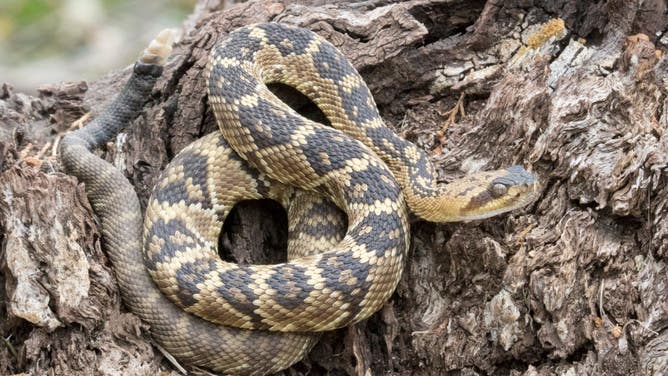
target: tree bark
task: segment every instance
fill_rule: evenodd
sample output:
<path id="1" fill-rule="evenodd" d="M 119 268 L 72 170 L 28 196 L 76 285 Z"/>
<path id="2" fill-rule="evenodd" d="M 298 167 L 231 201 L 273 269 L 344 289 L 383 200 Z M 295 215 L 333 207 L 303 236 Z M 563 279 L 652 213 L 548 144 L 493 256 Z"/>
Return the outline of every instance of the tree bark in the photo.
<path id="1" fill-rule="evenodd" d="M 141 117 L 109 146 L 104 156 L 125 171 L 144 204 L 161 170 L 180 149 L 216 128 L 207 100 L 203 73 L 211 46 L 233 29 L 256 22 L 275 21 L 306 27 L 328 39 L 346 54 L 365 78 L 389 127 L 429 152 L 445 183 L 469 172 L 521 164 L 541 176 L 541 199 L 525 209 L 481 222 L 452 224 L 413 223 L 411 255 L 396 293 L 380 312 L 356 326 L 327 333 L 307 358 L 283 373 L 287 375 L 637 375 L 668 374 L 668 191 L 666 170 L 668 163 L 668 62 L 664 54 L 668 45 L 666 5 L 662 0 L 557 1 L 485 1 L 436 0 L 336 2 L 251 1 L 223 9 L 222 1 L 202 0 L 183 26 L 183 35 Z M 67 83 L 42 87 L 37 98 L 14 92 L 6 85 L 0 89 L 0 293 L 0 373 L 142 375 L 176 371 L 152 344 L 147 327 L 122 306 L 111 267 L 101 247 L 97 224 L 81 184 L 61 172 L 53 151 L 63 133 L 95 116 L 117 92 L 131 71 L 127 68 L 90 83 Z M 220 244 L 227 257 L 244 263 L 281 261 L 287 237 L 285 213 L 274 204 L 262 202 L 242 205 L 228 218 Z"/>

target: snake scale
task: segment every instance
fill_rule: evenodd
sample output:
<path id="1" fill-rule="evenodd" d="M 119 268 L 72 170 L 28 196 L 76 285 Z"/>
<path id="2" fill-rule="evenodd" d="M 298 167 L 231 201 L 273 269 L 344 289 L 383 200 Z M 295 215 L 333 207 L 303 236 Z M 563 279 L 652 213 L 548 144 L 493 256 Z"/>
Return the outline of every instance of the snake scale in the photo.
<path id="1" fill-rule="evenodd" d="M 343 327 L 367 318 L 388 300 L 400 278 L 409 245 L 408 210 L 421 219 L 440 222 L 481 219 L 526 205 L 536 197 L 537 179 L 519 166 L 473 174 L 440 187 L 426 154 L 385 127 L 368 88 L 355 69 L 335 47 L 308 30 L 276 23 L 264 23 L 235 30 L 213 48 L 207 70 L 208 98 L 220 130 L 202 138 L 182 150 L 165 169 L 149 201 L 143 223 L 136 193 L 120 172 L 92 153 L 138 116 L 160 74 L 171 44 L 163 34 L 156 38 L 135 65 L 133 75 L 115 101 L 91 124 L 66 136 L 60 150 L 65 170 L 83 181 L 94 209 L 101 220 L 104 245 L 112 261 L 126 305 L 151 327 L 153 338 L 166 350 L 183 363 L 227 374 L 267 374 L 286 368 L 303 357 L 319 338 L 318 332 Z M 272 265 L 242 265 L 221 261 L 216 249 L 223 219 L 238 201 L 270 197 L 288 209 L 289 223 L 288 262 Z M 273 83 L 288 85 L 305 95 L 325 114 L 328 126 L 303 118 L 274 95 L 266 85 Z M 347 220 L 336 213 L 335 206 L 345 212 Z"/>

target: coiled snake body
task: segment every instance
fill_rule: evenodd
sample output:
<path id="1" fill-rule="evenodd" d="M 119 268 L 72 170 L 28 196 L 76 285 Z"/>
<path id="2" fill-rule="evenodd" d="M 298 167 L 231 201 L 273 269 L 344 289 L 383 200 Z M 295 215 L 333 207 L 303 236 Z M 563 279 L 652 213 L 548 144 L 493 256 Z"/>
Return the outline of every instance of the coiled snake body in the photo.
<path id="1" fill-rule="evenodd" d="M 221 132 L 204 137 L 183 150 L 167 167 L 149 202 L 144 223 L 145 264 L 156 285 L 139 263 L 139 208 L 135 198 L 126 199 L 132 189 L 117 171 L 88 152 L 109 138 L 136 115 L 160 70 L 159 65 L 139 61 L 128 87 L 96 122 L 67 136 L 62 145 L 62 158 L 66 169 L 86 182 L 89 197 L 101 219 L 106 247 L 112 259 L 127 306 L 150 325 L 153 336 L 170 354 L 187 363 L 226 373 L 263 374 L 278 371 L 301 359 L 317 339 L 315 332 L 339 328 L 366 318 L 384 305 L 398 283 L 409 244 L 408 214 L 403 196 L 414 215 L 431 221 L 453 221 L 483 218 L 523 206 L 535 197 L 535 177 L 519 167 L 471 175 L 440 188 L 426 154 L 389 130 L 380 118 L 371 94 L 358 73 L 332 45 L 307 30 L 271 23 L 238 29 L 213 49 L 207 71 L 209 99 Z M 223 219 L 237 201 L 264 197 L 274 199 L 291 208 L 289 261 L 283 264 L 242 266 L 221 261 L 215 250 Z M 299 90 L 321 109 L 332 127 L 308 121 L 275 97 L 267 87 L 267 83 L 282 83 Z M 341 220 L 333 213 L 331 206 L 313 193 L 327 198 L 346 213 L 348 226 L 341 235 Z M 295 193 L 294 186 L 314 194 Z"/>

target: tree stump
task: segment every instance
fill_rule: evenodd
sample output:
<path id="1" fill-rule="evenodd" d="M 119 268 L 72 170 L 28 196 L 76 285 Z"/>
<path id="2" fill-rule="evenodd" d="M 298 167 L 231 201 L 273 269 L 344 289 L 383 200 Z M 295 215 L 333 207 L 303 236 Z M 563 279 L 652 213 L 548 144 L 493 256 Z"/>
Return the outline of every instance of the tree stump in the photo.
<path id="1" fill-rule="evenodd" d="M 216 129 L 206 96 L 204 71 L 209 51 L 217 40 L 236 28 L 256 22 L 277 21 L 309 28 L 339 47 L 365 78 L 389 127 L 429 152 L 444 182 L 474 171 L 521 164 L 538 174 L 542 183 L 540 200 L 525 209 L 481 222 L 448 224 L 413 223 L 411 254 L 396 294 L 378 314 L 352 327 L 326 333 L 308 357 L 282 374 L 289 375 L 659 375 L 668 373 L 668 191 L 666 170 L 668 163 L 668 61 L 664 55 L 668 44 L 666 3 L 658 0 L 552 1 L 371 0 L 367 1 L 251 1 L 223 9 L 224 1 L 202 0 L 183 26 L 183 35 L 141 117 L 106 148 L 104 156 L 127 174 L 144 205 L 160 171 L 177 152 L 192 141 Z M 13 92 L 7 84 L 0 89 L 0 329 L 0 374 L 60 375 L 178 373 L 152 344 L 147 327 L 123 307 L 112 269 L 101 247 L 97 223 L 81 184 L 60 171 L 54 152 L 63 133 L 97 115 L 129 75 L 129 67 L 94 81 L 43 86 L 36 97 Z M 237 262 L 271 262 L 282 259 L 287 236 L 285 215 L 277 205 L 261 202 L 242 205 L 229 218 L 220 245 Z"/>

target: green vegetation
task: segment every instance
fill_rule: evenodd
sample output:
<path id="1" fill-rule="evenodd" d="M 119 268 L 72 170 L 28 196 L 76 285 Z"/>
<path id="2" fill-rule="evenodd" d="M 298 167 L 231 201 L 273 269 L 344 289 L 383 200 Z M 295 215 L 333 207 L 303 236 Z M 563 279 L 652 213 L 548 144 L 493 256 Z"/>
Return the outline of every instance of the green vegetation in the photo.
<path id="1" fill-rule="evenodd" d="M 111 69 L 120 68 L 130 63 L 147 42 L 160 30 L 166 27 L 179 27 L 184 18 L 191 12 L 196 0 L 1 0 L 0 4 L 0 82 L 8 82 L 19 89 L 31 91 L 35 85 L 64 80 L 92 79 Z"/>

